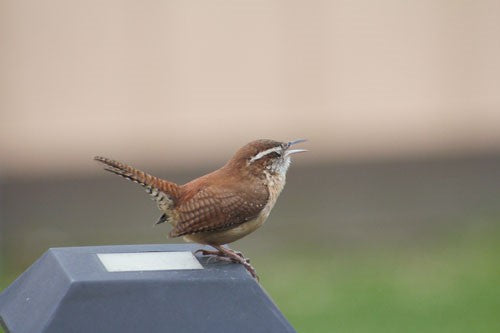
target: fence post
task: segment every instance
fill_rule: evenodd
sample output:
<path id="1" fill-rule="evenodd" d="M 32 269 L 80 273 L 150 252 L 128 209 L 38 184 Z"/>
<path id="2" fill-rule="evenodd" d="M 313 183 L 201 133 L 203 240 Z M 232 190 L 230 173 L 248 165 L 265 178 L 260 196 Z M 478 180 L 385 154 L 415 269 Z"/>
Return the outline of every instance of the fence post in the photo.
<path id="1" fill-rule="evenodd" d="M 0 321 L 7 332 L 15 333 L 58 332 L 151 332 L 296 332 L 266 293 L 241 265 L 222 262 L 207 262 L 206 258 L 191 254 L 200 246 L 187 245 L 134 245 L 56 248 L 50 249 L 0 295 Z"/>

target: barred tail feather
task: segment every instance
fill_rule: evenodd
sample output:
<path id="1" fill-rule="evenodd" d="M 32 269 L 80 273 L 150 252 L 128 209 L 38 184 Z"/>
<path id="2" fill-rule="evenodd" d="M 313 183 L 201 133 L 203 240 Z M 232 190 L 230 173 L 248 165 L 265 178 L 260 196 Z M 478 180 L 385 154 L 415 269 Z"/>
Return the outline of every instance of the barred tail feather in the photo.
<path id="1" fill-rule="evenodd" d="M 170 208 L 177 198 L 179 189 L 177 184 L 155 177 L 135 168 L 114 160 L 103 157 L 97 156 L 93 159 L 106 165 L 104 170 L 118 175 L 143 186 L 146 190 L 158 204 L 159 208 L 164 211 Z"/>

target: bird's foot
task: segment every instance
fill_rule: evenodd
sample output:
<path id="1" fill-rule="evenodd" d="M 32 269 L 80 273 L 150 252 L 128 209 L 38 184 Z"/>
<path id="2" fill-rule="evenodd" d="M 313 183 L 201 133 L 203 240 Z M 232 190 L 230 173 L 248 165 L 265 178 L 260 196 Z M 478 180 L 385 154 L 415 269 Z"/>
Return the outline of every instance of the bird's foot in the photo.
<path id="1" fill-rule="evenodd" d="M 240 263 L 239 259 L 237 260 L 228 256 L 227 254 L 221 251 L 214 251 L 202 249 L 197 250 L 193 253 L 200 253 L 204 256 L 211 256 L 217 260 L 228 261 L 230 261 L 225 259 L 231 259 L 229 260 L 236 263 Z M 250 259 L 249 258 L 245 258 L 242 252 L 238 251 L 231 250 L 230 248 L 225 248 L 228 250 L 232 252 L 237 255 L 243 259 L 248 263 L 250 263 Z"/>
<path id="2" fill-rule="evenodd" d="M 218 261 L 233 262 L 233 260 L 225 255 L 223 252 L 219 251 L 213 251 L 202 249 L 197 250 L 193 253 L 200 253 L 204 256 L 210 256 L 207 260 L 208 264 L 212 261 Z"/>
<path id="3" fill-rule="evenodd" d="M 249 263 L 249 259 L 244 258 L 243 257 L 241 262 L 240 262 L 252 276 L 254 278 L 258 281 L 260 280 L 256 272 L 255 268 Z"/>
<path id="4" fill-rule="evenodd" d="M 221 252 L 224 253 L 226 257 L 230 258 L 231 262 L 238 263 L 244 266 L 247 271 L 258 281 L 259 281 L 259 277 L 256 273 L 256 271 L 250 263 L 250 259 L 244 257 L 242 253 L 220 246 L 213 246 Z"/>
<path id="5" fill-rule="evenodd" d="M 231 252 L 232 252 L 237 255 L 244 259 L 247 263 L 250 263 L 250 259 L 249 258 L 245 258 L 244 254 L 240 251 L 233 250 L 227 246 L 224 248 L 228 250 Z M 239 261 L 234 261 L 237 262 L 239 263 Z"/>
<path id="6" fill-rule="evenodd" d="M 238 263 L 244 266 L 247 271 L 256 279 L 259 280 L 258 275 L 257 277 L 256 271 L 250 263 L 250 259 L 244 257 L 242 252 L 232 250 L 221 246 L 216 246 L 217 251 L 214 251 L 202 249 L 195 251 L 195 254 L 200 253 L 205 256 L 211 256 L 208 260 L 223 261 L 229 262 Z"/>
<path id="7" fill-rule="evenodd" d="M 225 256 L 225 254 L 223 252 L 219 251 L 212 251 L 203 249 L 199 249 L 194 252 L 196 255 L 196 253 L 200 253 L 204 256 L 212 255 L 213 256 Z"/>
<path id="8" fill-rule="evenodd" d="M 233 252 L 242 258 L 246 260 L 246 262 L 250 263 L 250 259 L 249 258 L 245 258 L 242 252 L 238 251 L 234 251 L 233 249 Z"/>

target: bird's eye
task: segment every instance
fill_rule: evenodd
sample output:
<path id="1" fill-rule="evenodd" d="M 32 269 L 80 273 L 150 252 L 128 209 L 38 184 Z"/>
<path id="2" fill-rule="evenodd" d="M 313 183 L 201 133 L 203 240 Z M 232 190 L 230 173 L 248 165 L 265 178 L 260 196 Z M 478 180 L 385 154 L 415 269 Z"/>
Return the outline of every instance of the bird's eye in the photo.
<path id="1" fill-rule="evenodd" d="M 277 152 L 273 152 L 268 155 L 273 158 L 277 158 L 281 156 L 281 153 Z"/>

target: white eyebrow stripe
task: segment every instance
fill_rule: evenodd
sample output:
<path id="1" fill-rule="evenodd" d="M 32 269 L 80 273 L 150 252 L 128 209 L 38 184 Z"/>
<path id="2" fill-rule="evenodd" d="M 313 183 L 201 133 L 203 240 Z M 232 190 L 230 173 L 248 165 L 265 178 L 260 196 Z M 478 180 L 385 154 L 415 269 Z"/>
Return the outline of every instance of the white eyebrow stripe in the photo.
<path id="1" fill-rule="evenodd" d="M 261 152 L 257 154 L 253 157 L 250 159 L 249 163 L 251 163 L 271 153 L 281 151 L 282 148 L 280 146 L 276 146 L 278 147 L 271 148 Z"/>

